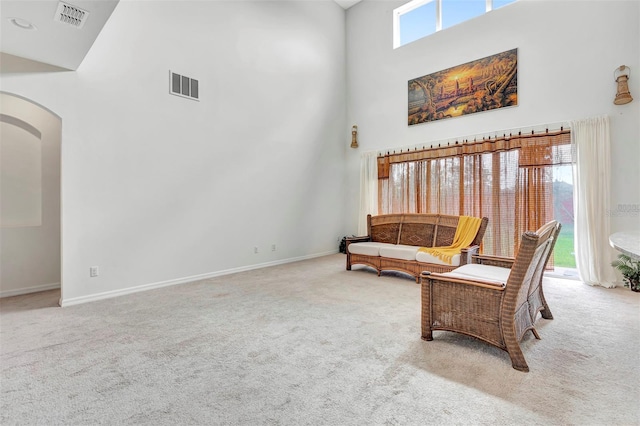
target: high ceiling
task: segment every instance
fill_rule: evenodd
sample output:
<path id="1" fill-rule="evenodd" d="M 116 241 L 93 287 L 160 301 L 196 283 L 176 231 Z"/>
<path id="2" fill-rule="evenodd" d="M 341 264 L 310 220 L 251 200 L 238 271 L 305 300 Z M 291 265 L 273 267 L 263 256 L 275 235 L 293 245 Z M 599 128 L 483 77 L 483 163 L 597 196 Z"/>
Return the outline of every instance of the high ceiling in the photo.
<path id="1" fill-rule="evenodd" d="M 39 70 L 56 69 L 76 70 L 84 58 L 120 0 L 66 0 L 63 2 L 81 11 L 71 9 L 68 16 L 81 16 L 82 11 L 86 12 L 82 25 L 58 22 L 61 10 L 59 0 L 1 0 L 0 5 L 0 71 L 5 72 L 19 71 L 26 67 Z M 338 4 L 346 10 L 362 0 L 334 0 Z"/>
<path id="2" fill-rule="evenodd" d="M 356 4 L 360 2 L 362 0 L 333 0 L 346 10 L 347 9 Z"/>
<path id="3" fill-rule="evenodd" d="M 65 69 L 74 70 L 79 66 L 118 3 L 118 0 L 72 0 L 67 3 L 88 12 L 81 29 L 71 24 L 56 21 L 59 2 L 55 0 L 1 0 L 0 5 L 0 49 L 3 69 L 16 61 L 16 57 L 23 58 Z M 30 24 L 34 29 L 27 28 Z"/>

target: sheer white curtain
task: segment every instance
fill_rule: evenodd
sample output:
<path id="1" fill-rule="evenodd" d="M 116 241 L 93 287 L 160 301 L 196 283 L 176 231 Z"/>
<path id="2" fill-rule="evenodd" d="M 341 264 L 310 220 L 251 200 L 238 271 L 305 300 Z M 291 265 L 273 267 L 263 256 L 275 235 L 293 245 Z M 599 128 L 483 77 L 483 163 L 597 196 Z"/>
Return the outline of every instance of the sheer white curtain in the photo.
<path id="1" fill-rule="evenodd" d="M 378 207 L 378 181 L 377 158 L 377 152 L 367 152 L 362 155 L 361 160 L 360 189 L 359 221 L 358 224 L 358 236 L 367 235 L 367 223 L 366 218 L 368 214 L 376 215 Z"/>
<path id="2" fill-rule="evenodd" d="M 607 213 L 610 203 L 610 140 L 609 117 L 603 116 L 571 122 L 571 138 L 575 156 L 574 179 L 574 208 L 575 214 L 574 237 L 574 248 L 577 268 L 582 280 L 589 285 L 597 285 L 609 288 L 614 287 L 615 275 L 611 265 L 611 249 L 609 243 L 610 225 Z"/>

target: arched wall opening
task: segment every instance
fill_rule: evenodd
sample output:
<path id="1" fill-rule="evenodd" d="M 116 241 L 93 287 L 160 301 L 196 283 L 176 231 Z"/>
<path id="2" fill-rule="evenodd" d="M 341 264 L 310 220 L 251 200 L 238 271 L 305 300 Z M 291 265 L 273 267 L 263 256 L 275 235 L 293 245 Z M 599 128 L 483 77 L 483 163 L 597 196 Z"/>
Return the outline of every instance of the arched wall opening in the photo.
<path id="1" fill-rule="evenodd" d="M 61 117 L 41 105 L 15 94 L 0 91 L 0 298 L 61 288 L 61 207 L 60 186 L 61 178 Z"/>

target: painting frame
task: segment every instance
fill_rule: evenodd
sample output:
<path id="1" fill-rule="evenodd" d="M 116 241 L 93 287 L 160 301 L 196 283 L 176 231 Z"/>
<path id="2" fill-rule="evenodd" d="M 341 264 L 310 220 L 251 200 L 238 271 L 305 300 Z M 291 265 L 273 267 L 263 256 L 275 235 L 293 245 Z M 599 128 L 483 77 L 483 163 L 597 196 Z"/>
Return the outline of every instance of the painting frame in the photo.
<path id="1" fill-rule="evenodd" d="M 512 49 L 412 79 L 408 81 L 408 126 L 449 118 L 457 117 L 501 108 L 518 106 L 517 80 L 518 62 L 518 48 Z"/>

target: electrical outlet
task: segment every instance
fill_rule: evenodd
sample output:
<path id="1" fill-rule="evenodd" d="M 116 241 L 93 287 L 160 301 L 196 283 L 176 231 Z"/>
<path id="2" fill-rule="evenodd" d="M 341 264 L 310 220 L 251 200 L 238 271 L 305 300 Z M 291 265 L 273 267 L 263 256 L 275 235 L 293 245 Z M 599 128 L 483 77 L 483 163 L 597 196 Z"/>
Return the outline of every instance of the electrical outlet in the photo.
<path id="1" fill-rule="evenodd" d="M 276 251 L 276 244 L 272 244 L 271 249 L 272 251 Z"/>
<path id="2" fill-rule="evenodd" d="M 98 266 L 93 266 L 91 267 L 90 268 L 90 277 L 97 277 L 99 275 L 99 271 Z"/>
<path id="3" fill-rule="evenodd" d="M 254 249 L 254 254 L 257 254 L 259 251 L 257 246 L 255 246 Z"/>

